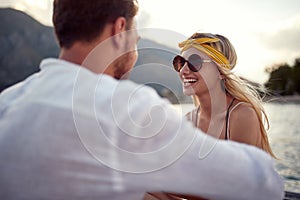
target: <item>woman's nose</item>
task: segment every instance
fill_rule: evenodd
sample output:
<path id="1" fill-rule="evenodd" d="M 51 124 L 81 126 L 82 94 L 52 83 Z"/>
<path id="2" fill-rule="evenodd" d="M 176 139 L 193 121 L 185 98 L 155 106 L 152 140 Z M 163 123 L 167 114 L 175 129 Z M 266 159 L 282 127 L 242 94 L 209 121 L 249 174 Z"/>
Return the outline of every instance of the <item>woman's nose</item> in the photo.
<path id="1" fill-rule="evenodd" d="M 186 61 L 180 71 L 180 74 L 186 74 L 190 72 L 189 67 L 188 69 L 188 64 Z"/>

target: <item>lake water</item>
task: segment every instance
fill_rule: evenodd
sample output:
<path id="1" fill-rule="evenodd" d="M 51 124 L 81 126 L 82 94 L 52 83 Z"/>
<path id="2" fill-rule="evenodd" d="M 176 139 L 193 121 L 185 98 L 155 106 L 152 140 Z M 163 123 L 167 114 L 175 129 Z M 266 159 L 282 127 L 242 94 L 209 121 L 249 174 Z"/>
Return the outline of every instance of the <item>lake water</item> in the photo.
<path id="1" fill-rule="evenodd" d="M 284 178 L 285 186 L 285 190 L 288 191 L 300 193 L 300 104 L 288 104 L 272 103 L 268 103 L 264 105 L 264 106 L 269 117 L 270 124 L 270 128 L 268 132 L 269 138 L 271 145 L 272 149 L 276 155 L 279 159 L 275 161 L 275 166 L 280 175 Z M 193 104 L 183 104 L 179 106 L 181 106 L 182 114 L 185 114 L 193 108 Z M 178 110 L 178 104 L 176 107 Z"/>

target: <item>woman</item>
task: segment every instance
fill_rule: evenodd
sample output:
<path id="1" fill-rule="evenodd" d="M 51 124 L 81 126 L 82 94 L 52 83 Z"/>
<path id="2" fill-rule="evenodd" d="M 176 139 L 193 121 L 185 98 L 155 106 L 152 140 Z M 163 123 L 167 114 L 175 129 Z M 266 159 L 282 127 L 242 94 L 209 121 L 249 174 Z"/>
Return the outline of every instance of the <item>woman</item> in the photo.
<path id="1" fill-rule="evenodd" d="M 203 131 L 217 138 L 228 140 L 232 140 L 256 146 L 268 152 L 271 156 L 275 157 L 270 147 L 263 121 L 263 116 L 268 125 L 268 119 L 262 106 L 260 97 L 252 86 L 231 72 L 236 63 L 237 57 L 234 48 L 231 44 L 228 39 L 223 36 L 204 33 L 196 33 L 187 40 L 178 45 L 182 50 L 182 55 L 175 56 L 173 63 L 175 70 L 179 72 L 180 78 L 183 84 L 183 91 L 185 95 L 192 96 L 194 102 L 195 108 L 185 116 L 197 127 Z M 165 193 L 147 193 L 143 200 L 153 199 L 168 200 L 174 199 L 204 200 L 200 197 L 177 194 Z"/>
<path id="2" fill-rule="evenodd" d="M 266 130 L 264 126 L 264 119 L 269 127 L 268 119 L 264 110 L 261 99 L 255 89 L 245 81 L 238 77 L 231 71 L 235 66 L 237 58 L 234 48 L 227 38 L 223 36 L 206 33 L 196 33 L 187 40 L 178 45 L 182 50 L 182 54 L 175 57 L 172 64 L 178 73 L 183 84 L 183 93 L 193 97 L 195 107 L 191 112 L 187 114 L 187 118 L 192 121 L 194 125 L 203 131 L 217 138 L 228 140 L 232 140 L 255 146 L 264 150 L 274 157 L 275 156 L 270 147 Z"/>

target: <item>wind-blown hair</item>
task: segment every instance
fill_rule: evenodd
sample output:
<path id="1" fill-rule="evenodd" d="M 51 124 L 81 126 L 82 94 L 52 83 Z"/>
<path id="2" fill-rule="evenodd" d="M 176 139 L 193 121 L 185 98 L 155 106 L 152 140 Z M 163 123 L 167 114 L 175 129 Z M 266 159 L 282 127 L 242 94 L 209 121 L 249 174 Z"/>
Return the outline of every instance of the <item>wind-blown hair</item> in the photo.
<path id="1" fill-rule="evenodd" d="M 227 38 L 221 35 L 216 35 L 208 33 L 195 33 L 188 39 L 207 38 L 217 38 L 221 41 L 206 44 L 214 48 L 223 54 L 228 60 L 230 64 L 231 68 L 230 69 L 220 66 L 222 65 L 217 65 L 220 73 L 224 79 L 225 91 L 238 100 L 244 102 L 249 103 L 254 109 L 260 124 L 261 139 L 261 146 L 263 150 L 269 153 L 272 157 L 276 158 L 276 157 L 271 148 L 269 142 L 267 134 L 267 129 L 269 129 L 269 121 L 265 111 L 262 105 L 262 99 L 257 91 L 258 90 L 247 81 L 242 79 L 231 71 L 236 65 L 237 57 L 235 50 L 233 46 Z M 199 100 L 196 95 L 192 96 L 195 106 L 199 106 L 200 104 Z"/>

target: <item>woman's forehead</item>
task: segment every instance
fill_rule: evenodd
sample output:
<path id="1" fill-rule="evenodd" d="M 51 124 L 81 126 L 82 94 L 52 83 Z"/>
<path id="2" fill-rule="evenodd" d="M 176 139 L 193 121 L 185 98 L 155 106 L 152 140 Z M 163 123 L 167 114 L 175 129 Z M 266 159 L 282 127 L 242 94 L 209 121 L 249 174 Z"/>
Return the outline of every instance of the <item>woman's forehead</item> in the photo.
<path id="1" fill-rule="evenodd" d="M 199 55 L 201 58 L 205 59 L 209 59 L 210 57 L 208 55 L 201 51 L 193 47 L 190 48 L 186 50 L 187 51 L 182 52 L 182 56 L 186 58 L 188 58 L 190 55 L 195 54 Z"/>

